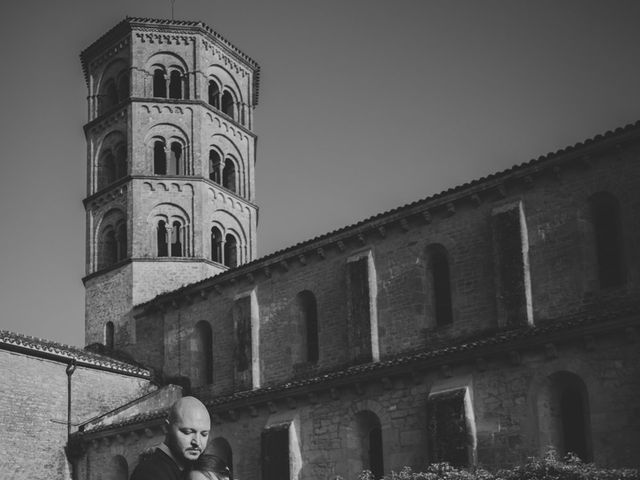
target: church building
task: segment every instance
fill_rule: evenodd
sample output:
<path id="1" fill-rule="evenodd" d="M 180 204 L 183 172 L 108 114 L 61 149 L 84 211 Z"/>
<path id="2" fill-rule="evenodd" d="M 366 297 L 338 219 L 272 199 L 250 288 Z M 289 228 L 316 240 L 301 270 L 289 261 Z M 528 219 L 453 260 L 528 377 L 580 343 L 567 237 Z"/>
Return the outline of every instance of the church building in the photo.
<path id="1" fill-rule="evenodd" d="M 87 154 L 85 351 L 2 331 L 0 358 L 7 370 L 46 361 L 59 380 L 55 395 L 56 443 L 45 448 L 61 477 L 82 480 L 126 480 L 138 462 L 140 453 L 161 443 L 167 408 L 182 395 L 194 395 L 206 405 L 213 420 L 209 449 L 227 460 L 234 478 L 245 480 L 353 480 L 365 468 L 378 477 L 408 465 L 417 471 L 434 462 L 493 468 L 508 466 L 553 448 L 603 466 L 639 467 L 640 415 L 637 404 L 640 385 L 640 122 L 630 125 L 258 258 L 253 112 L 259 102 L 259 64 L 203 23 L 127 17 L 80 54 L 88 90 Z M 25 465 L 13 470 L 16 478 L 49 478 Z M 0 397 L 10 410 L 9 396 Z"/>

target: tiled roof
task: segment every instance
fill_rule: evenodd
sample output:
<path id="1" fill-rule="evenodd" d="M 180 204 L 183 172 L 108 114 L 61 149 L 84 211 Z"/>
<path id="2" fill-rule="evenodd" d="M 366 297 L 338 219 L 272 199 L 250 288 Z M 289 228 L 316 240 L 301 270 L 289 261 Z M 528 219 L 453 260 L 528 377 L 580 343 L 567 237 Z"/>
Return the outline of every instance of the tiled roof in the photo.
<path id="1" fill-rule="evenodd" d="M 80 57 L 85 78 L 88 82 L 87 60 L 96 51 L 109 46 L 105 42 L 115 41 L 134 28 L 156 28 L 198 31 L 210 37 L 227 48 L 231 52 L 251 66 L 254 70 L 253 84 L 254 88 L 253 106 L 258 105 L 259 91 L 260 67 L 256 61 L 239 49 L 224 37 L 216 32 L 203 22 L 178 20 L 159 19 L 128 16 L 112 28 L 81 52 Z"/>
<path id="2" fill-rule="evenodd" d="M 377 377 L 400 371 L 407 373 L 414 367 L 428 368 L 455 362 L 464 359 L 481 357 L 486 358 L 497 353 L 521 349 L 550 342 L 555 342 L 575 339 L 577 331 L 582 335 L 597 335 L 608 330 L 625 327 L 629 324 L 636 327 L 640 322 L 640 302 L 617 305 L 613 301 L 597 307 L 592 308 L 587 312 L 581 312 L 560 318 L 549 320 L 540 325 L 485 332 L 433 349 L 395 356 L 378 362 L 365 363 L 323 373 L 310 377 L 252 390 L 243 391 L 228 395 L 209 398 L 209 394 L 197 395 L 206 405 L 214 411 L 245 401 L 263 402 L 276 395 L 296 395 L 296 391 L 317 386 L 335 384 L 351 384 L 361 378 L 370 375 Z M 148 413 L 140 414 L 118 423 L 87 430 L 83 433 L 96 433 L 165 418 L 168 410 L 164 409 Z"/>
<path id="3" fill-rule="evenodd" d="M 140 425 L 147 422 L 151 422 L 155 420 L 163 420 L 167 417 L 169 410 L 168 408 L 164 409 L 156 410 L 148 412 L 139 413 L 119 422 L 113 424 L 96 426 L 92 428 L 90 427 L 80 431 L 80 434 L 96 433 L 102 431 L 122 428 L 131 425 Z"/>
<path id="4" fill-rule="evenodd" d="M 640 134 L 640 121 L 611 130 L 584 141 L 501 171 L 463 184 L 399 207 L 378 214 L 360 221 L 280 250 L 214 276 L 159 295 L 153 299 L 137 306 L 142 308 L 164 298 L 171 298 L 200 285 L 210 282 L 217 283 L 246 274 L 274 263 L 284 258 L 294 257 L 305 251 L 325 247 L 370 228 L 382 225 L 386 222 L 434 207 L 443 205 L 454 199 L 480 191 L 483 187 L 499 185 L 509 179 L 525 177 L 554 166 L 566 160 L 574 161 L 606 142 L 614 143 L 627 137 Z"/>
<path id="5" fill-rule="evenodd" d="M 102 355 L 86 351 L 77 347 L 67 345 L 4 330 L 0 330 L 0 349 L 17 352 L 36 357 L 49 359 L 63 363 L 68 363 L 75 361 L 76 365 L 110 371 L 118 373 L 146 378 L 151 378 L 151 372 L 147 369 Z"/>

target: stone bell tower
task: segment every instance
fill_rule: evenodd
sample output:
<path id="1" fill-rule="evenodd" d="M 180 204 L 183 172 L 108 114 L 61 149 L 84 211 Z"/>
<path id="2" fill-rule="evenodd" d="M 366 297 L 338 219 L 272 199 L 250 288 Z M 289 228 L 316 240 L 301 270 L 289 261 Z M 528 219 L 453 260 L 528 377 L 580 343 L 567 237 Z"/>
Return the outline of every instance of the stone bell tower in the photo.
<path id="1" fill-rule="evenodd" d="M 87 144 L 87 196 L 84 202 L 86 213 L 85 339 L 87 344 L 102 343 L 109 348 L 125 349 L 135 342 L 135 331 L 129 315 L 133 306 L 144 303 L 159 294 L 219 273 L 255 259 L 257 212 L 254 177 L 256 137 L 253 132 L 253 110 L 257 103 L 259 67 L 253 60 L 201 22 L 126 18 L 80 54 L 88 89 L 88 122 L 84 128 Z"/>

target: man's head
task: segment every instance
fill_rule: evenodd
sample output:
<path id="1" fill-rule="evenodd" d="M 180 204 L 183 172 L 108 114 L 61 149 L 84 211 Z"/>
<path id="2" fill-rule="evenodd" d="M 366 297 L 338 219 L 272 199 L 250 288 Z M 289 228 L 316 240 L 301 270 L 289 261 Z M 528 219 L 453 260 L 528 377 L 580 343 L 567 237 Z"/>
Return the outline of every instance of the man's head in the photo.
<path id="1" fill-rule="evenodd" d="M 197 399 L 193 397 L 183 397 L 172 406 L 167 421 L 167 432 L 165 442 L 170 449 L 175 459 L 183 465 L 198 458 L 206 447 L 210 430 L 210 419 L 209 414 L 205 406 Z"/>

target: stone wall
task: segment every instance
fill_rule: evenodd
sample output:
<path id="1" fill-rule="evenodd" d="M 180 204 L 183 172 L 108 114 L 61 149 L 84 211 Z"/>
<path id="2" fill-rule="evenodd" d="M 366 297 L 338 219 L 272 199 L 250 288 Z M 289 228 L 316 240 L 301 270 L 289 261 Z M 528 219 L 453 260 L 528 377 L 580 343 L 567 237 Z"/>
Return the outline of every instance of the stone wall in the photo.
<path id="1" fill-rule="evenodd" d="M 33 356 L 0 350 L 0 369 L 3 375 L 3 387 L 0 393 L 0 421 L 3 431 L 0 441 L 0 477 L 18 480 L 72 479 L 65 455 L 65 446 L 67 442 L 67 383 L 66 364 Z M 79 366 L 72 376 L 72 404 L 71 415 L 72 431 L 76 430 L 77 425 L 95 416 L 103 414 L 148 392 L 155 388 L 145 379 Z"/>
<path id="2" fill-rule="evenodd" d="M 638 340 L 629 340 L 624 331 L 614 331 L 586 345 L 581 338 L 560 344 L 551 356 L 543 345 L 522 351 L 516 363 L 506 353 L 488 359 L 485 363 L 468 362 L 449 369 L 408 370 L 393 377 L 364 380 L 357 377 L 334 388 L 318 385 L 309 393 L 256 402 L 254 408 L 218 409 L 212 406 L 213 426 L 208 452 L 212 454 L 220 443 L 229 445 L 232 452 L 234 475 L 240 479 L 257 480 L 261 478 L 261 437 L 264 431 L 288 425 L 291 479 L 355 479 L 367 461 L 357 420 L 358 414 L 368 411 L 378 419 L 382 428 L 382 455 L 384 471 L 398 470 L 407 465 L 416 470 L 422 469 L 435 458 L 429 447 L 430 398 L 435 394 L 460 389 L 468 391 L 471 410 L 468 447 L 469 459 L 485 467 L 498 468 L 522 461 L 527 457 L 544 453 L 547 447 L 544 441 L 549 424 L 545 386 L 550 378 L 559 374 L 574 376 L 585 384 L 587 403 L 587 431 L 590 459 L 602 466 L 640 466 L 635 450 L 640 438 L 640 426 L 635 399 L 640 391 L 640 360 L 637 355 Z M 125 457 L 131 471 L 136 465 L 141 451 L 162 441 L 160 424 L 150 426 L 142 424 L 95 435 L 82 462 L 87 470 L 83 480 L 97 480 L 117 455 Z"/>
<path id="3" fill-rule="evenodd" d="M 382 358 L 439 345 L 505 326 L 499 306 L 504 297 L 494 279 L 501 252 L 494 250 L 492 228 L 493 211 L 513 205 L 521 205 L 528 250 L 525 263 L 517 264 L 530 283 L 527 293 L 514 297 L 530 304 L 519 311 L 531 311 L 531 319 L 523 318 L 523 324 L 537 324 L 590 308 L 607 300 L 633 297 L 640 287 L 640 273 L 637 250 L 631 246 L 640 243 L 637 196 L 634 192 L 640 172 L 640 164 L 633 160 L 639 151 L 635 148 L 626 151 L 622 159 L 604 157 L 589 168 L 577 166 L 563 170 L 562 175 L 536 178 L 534 185 L 511 189 L 507 198 L 498 198 L 492 191 L 485 193 L 476 205 L 462 201 L 451 211 L 436 210 L 428 222 L 415 220 L 405 229 L 399 225 L 385 230 L 384 235 L 373 229 L 360 239 L 347 239 L 340 248 L 336 243 L 325 244 L 322 256 L 312 251 L 255 265 L 248 275 L 239 275 L 231 282 L 212 280 L 195 288 L 189 299 L 174 297 L 163 311 L 150 310 L 147 316 L 164 325 L 166 339 L 163 367 L 170 375 L 189 375 L 190 339 L 196 323 L 203 320 L 210 323 L 213 331 L 213 393 L 231 392 L 233 385 L 227 380 L 233 367 L 231 314 L 234 301 L 252 293 L 257 299 L 254 342 L 260 363 L 260 385 L 276 384 L 294 377 L 301 371 L 311 373 L 340 367 L 351 361 L 347 343 L 349 292 L 347 284 L 347 263 L 351 256 L 370 252 L 374 267 L 376 294 L 377 347 Z M 598 285 L 594 240 L 588 206 L 589 196 L 600 191 L 613 192 L 620 202 L 627 275 L 625 285 L 601 290 Z M 453 322 L 436 326 L 427 250 L 433 244 L 443 245 L 449 259 Z M 316 298 L 318 318 L 319 361 L 302 367 L 297 345 L 302 341 L 298 315 L 293 314 L 297 294 L 309 290 Z M 615 183 L 609 172 L 612 167 L 617 172 Z"/>
<path id="4" fill-rule="evenodd" d="M 202 362 L 211 361 L 214 381 L 209 385 L 194 384 L 202 398 L 215 398 L 250 388 L 237 382 L 235 368 L 238 345 L 233 315 L 234 307 L 241 298 L 251 297 L 253 388 L 270 387 L 359 364 L 349 350 L 350 289 L 347 268 L 351 258 L 371 257 L 374 282 L 370 285 L 372 353 L 378 350 L 380 361 L 416 351 L 427 351 L 517 326 L 553 325 L 572 315 L 590 316 L 605 321 L 611 320 L 610 307 L 635 301 L 640 288 L 640 255 L 633 246 L 640 243 L 638 181 L 640 170 L 638 143 L 629 141 L 619 148 L 593 148 L 587 160 L 572 161 L 487 187 L 479 186 L 426 206 L 428 211 L 381 226 L 377 217 L 350 236 L 344 231 L 275 255 L 161 298 L 137 310 L 135 320 L 141 330 L 163 329 L 163 348 L 154 350 L 154 360 L 166 375 L 195 378 Z M 544 451 L 548 443 L 558 443 L 556 378 L 565 378 L 588 391 L 590 444 L 584 446 L 597 462 L 606 465 L 636 464 L 622 435 L 636 435 L 638 420 L 630 399 L 639 392 L 637 346 L 612 338 L 596 349 L 579 344 L 567 346 L 557 358 L 546 353 L 503 352 L 511 361 L 457 370 L 446 381 L 466 380 L 477 428 L 473 453 L 478 462 L 498 467 Z M 302 469 L 315 468 L 351 475 L 363 461 L 344 457 L 351 447 L 353 431 L 334 431 L 356 412 L 357 395 L 382 405 L 374 413 L 380 417 L 389 465 L 399 467 L 405 462 L 417 467 L 429 460 L 425 427 L 428 396 L 438 382 L 435 372 L 416 385 L 394 384 L 392 391 L 370 387 L 363 393 L 332 398 L 310 407 L 296 406 L 294 412 L 300 423 L 295 439 L 301 446 Z M 617 197 L 621 225 L 620 247 L 625 263 L 624 283 L 602 289 L 598 275 L 596 244 L 590 198 L 601 191 Z M 262 415 L 243 417 L 226 430 L 224 420 L 219 428 L 240 456 L 253 455 L 247 462 L 238 460 L 238 474 L 247 478 L 258 478 L 260 434 L 272 422 Z M 429 253 L 436 244 L 449 261 L 452 322 L 439 326 L 436 321 Z M 317 304 L 319 360 L 307 363 L 301 353 L 304 329 L 298 309 L 298 294 L 311 291 Z M 200 359 L 195 324 L 205 321 L 211 326 L 211 359 Z M 502 212 L 516 212 L 503 233 L 496 216 Z M 319 425 L 320 437 L 310 434 L 309 422 Z M 516 276 L 498 269 L 519 268 Z M 406 430 L 394 418 L 406 418 Z"/>

